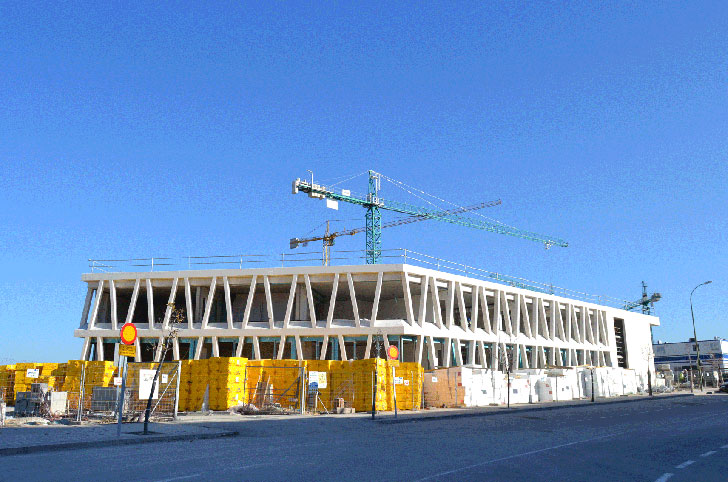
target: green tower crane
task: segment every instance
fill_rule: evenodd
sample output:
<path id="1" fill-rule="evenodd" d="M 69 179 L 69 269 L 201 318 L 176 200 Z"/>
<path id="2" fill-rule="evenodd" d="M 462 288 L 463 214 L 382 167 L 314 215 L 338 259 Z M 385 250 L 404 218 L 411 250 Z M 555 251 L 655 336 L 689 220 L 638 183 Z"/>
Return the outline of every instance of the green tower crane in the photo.
<path id="1" fill-rule="evenodd" d="M 301 245 L 306 246 L 309 242 L 323 240 L 323 251 L 322 264 L 328 267 L 330 259 L 330 253 L 329 248 L 333 246 L 336 238 L 341 236 L 357 234 L 366 230 L 366 226 L 349 230 L 344 230 L 333 232 L 330 231 L 330 221 L 326 220 L 326 230 L 324 236 L 316 236 L 305 238 L 290 238 L 290 249 L 294 249 Z M 450 214 L 461 213 L 496 206 L 501 204 L 501 200 L 493 201 L 455 209 L 443 211 L 439 214 Z M 430 219 L 429 217 L 413 216 L 409 216 L 387 222 L 381 225 L 381 229 L 413 223 Z"/>
<path id="2" fill-rule="evenodd" d="M 648 296 L 647 291 L 647 286 L 643 280 L 642 282 L 642 298 L 638 300 L 632 302 L 628 302 L 624 305 L 623 309 L 628 311 L 632 311 L 638 308 L 640 308 L 643 314 L 650 315 L 652 310 L 654 307 L 654 303 L 661 300 L 661 293 L 654 293 L 650 296 Z"/>
<path id="3" fill-rule="evenodd" d="M 381 174 L 371 170 L 368 173 L 368 191 L 366 197 L 360 197 L 352 194 L 347 190 L 334 191 L 313 182 L 313 178 L 309 181 L 298 178 L 293 182 L 292 193 L 296 194 L 300 192 L 306 193 L 312 198 L 346 202 L 362 206 L 366 209 L 366 264 L 377 264 L 381 255 L 381 210 L 388 210 L 412 216 L 422 217 L 446 222 L 463 226 L 522 238 L 543 243 L 548 249 L 552 246 L 568 247 L 568 243 L 561 239 L 522 230 L 502 224 L 467 217 L 433 208 L 418 207 L 407 203 L 385 199 L 378 195 L 381 188 Z"/>

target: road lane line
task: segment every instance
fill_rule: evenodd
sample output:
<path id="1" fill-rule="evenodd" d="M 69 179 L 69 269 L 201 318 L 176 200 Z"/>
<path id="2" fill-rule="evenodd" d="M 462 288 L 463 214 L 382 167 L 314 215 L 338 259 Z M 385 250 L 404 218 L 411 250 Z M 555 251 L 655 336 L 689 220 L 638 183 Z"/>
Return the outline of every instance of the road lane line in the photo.
<path id="1" fill-rule="evenodd" d="M 694 461 L 693 460 L 689 460 L 685 462 L 684 462 L 681 464 L 676 466 L 676 468 L 681 469 L 682 469 L 694 463 Z"/>
<path id="2" fill-rule="evenodd" d="M 721 449 L 728 449 L 728 444 L 721 446 Z"/>
<path id="3" fill-rule="evenodd" d="M 712 450 L 704 453 L 700 455 L 702 457 L 706 457 L 714 454 L 717 452 Z"/>
<path id="4" fill-rule="evenodd" d="M 274 463 L 270 462 L 272 463 L 261 463 L 245 465 L 225 468 L 227 469 L 225 470 L 243 470 L 256 467 L 267 466 L 274 465 Z"/>
<path id="5" fill-rule="evenodd" d="M 252 447 L 254 446 L 246 446 L 244 449 L 248 455 L 254 455 L 259 457 L 264 456 L 263 452 L 270 451 L 307 447 L 327 445 L 327 443 L 322 442 L 313 443 L 295 444 L 291 445 L 287 444 L 280 444 Z M 134 467 L 139 467 L 151 465 L 157 465 L 159 462 L 155 460 L 142 460 L 144 461 L 130 462 Z M 196 455 L 189 457 L 176 457 L 175 462 L 198 460 L 200 456 Z M 212 455 L 205 458 L 212 460 L 216 458 L 227 459 L 228 455 Z M 154 481 L 158 482 L 162 481 Z"/>
<path id="6" fill-rule="evenodd" d="M 431 475 L 420 479 L 417 479 L 416 482 L 420 482 L 438 478 L 455 473 L 470 469 L 487 465 L 494 463 L 534 454 L 545 452 L 565 447 L 572 446 L 593 441 L 609 438 L 623 434 L 624 432 L 620 432 L 610 434 L 557 445 L 540 449 L 489 460 L 484 462 L 469 465 Z"/>
<path id="7" fill-rule="evenodd" d="M 666 481 L 674 475 L 673 473 L 665 473 L 657 479 L 656 478 L 655 482 L 664 482 Z"/>
<path id="8" fill-rule="evenodd" d="M 169 482 L 187 479 L 198 477 L 202 475 L 201 473 L 196 473 L 190 475 L 174 477 L 170 478 L 162 479 L 160 479 L 153 482 Z"/>

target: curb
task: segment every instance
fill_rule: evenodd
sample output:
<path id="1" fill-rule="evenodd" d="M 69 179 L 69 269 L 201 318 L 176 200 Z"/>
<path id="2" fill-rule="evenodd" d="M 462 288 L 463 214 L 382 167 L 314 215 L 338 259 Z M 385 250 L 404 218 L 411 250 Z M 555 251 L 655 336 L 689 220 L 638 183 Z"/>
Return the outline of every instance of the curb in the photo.
<path id="1" fill-rule="evenodd" d="M 78 449 L 131 445 L 162 442 L 187 441 L 234 437 L 240 434 L 236 431 L 213 433 L 145 437 L 126 439 L 116 439 L 96 441 L 66 443 L 4 448 L 0 449 L 0 456 L 4 456 L 21 455 L 34 453 L 60 451 Z"/>
<path id="2" fill-rule="evenodd" d="M 408 423 L 433 420 L 439 420 L 457 418 L 478 417 L 502 415 L 509 415 L 513 414 L 555 410 L 570 408 L 589 407 L 614 404 L 629 403 L 642 401 L 671 399 L 695 396 L 692 394 L 675 394 L 673 395 L 665 395 L 651 398 L 647 397 L 643 398 L 619 399 L 594 403 L 578 403 L 537 406 L 500 411 L 482 412 L 471 412 L 463 411 L 456 413 L 451 413 L 440 415 L 432 415 L 424 416 L 408 415 L 404 418 L 394 419 L 392 415 L 387 418 L 375 420 L 379 423 L 386 424 Z"/>

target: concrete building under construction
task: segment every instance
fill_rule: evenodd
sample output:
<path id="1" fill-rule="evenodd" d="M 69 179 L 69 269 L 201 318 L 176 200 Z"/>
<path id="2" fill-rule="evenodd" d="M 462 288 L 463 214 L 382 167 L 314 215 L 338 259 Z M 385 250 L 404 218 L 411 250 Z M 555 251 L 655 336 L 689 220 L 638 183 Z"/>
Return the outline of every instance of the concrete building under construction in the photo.
<path id="1" fill-rule="evenodd" d="M 161 355 L 154 347 L 170 328 L 170 303 L 185 310 L 185 322 L 179 328 L 170 359 L 195 359 L 219 356 L 243 356 L 252 359 L 274 358 L 348 360 L 383 356 L 389 345 L 397 344 L 402 362 L 419 362 L 426 368 L 472 365 L 497 369 L 509 362 L 514 369 L 586 365 L 631 368 L 644 375 L 650 365 L 651 327 L 659 325 L 659 318 L 575 298 L 527 288 L 517 283 L 503 284 L 482 279 L 477 270 L 459 273 L 423 266 L 410 256 L 404 263 L 390 264 L 256 268 L 216 269 L 193 269 L 158 271 L 133 272 L 129 271 L 90 272 L 81 277 L 88 287 L 80 323 L 74 334 L 83 340 L 82 359 L 111 360 L 118 356 L 119 329 L 124 322 L 134 322 L 140 332 L 136 347 L 136 361 L 150 361 Z"/>

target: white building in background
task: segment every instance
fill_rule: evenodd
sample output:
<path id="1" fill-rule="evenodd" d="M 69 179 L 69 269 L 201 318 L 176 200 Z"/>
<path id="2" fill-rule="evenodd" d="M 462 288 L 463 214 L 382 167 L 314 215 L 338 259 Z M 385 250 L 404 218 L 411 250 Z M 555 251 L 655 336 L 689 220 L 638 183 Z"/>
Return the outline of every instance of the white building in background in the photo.
<path id="1" fill-rule="evenodd" d="M 88 287 L 81 323 L 74 336 L 83 339 L 82 359 L 116 359 L 120 326 L 131 321 L 138 327 L 136 361 L 150 361 L 156 357 L 155 345 L 169 328 L 171 302 L 185 310 L 186 318 L 170 355 L 173 359 L 204 358 L 215 356 L 244 356 L 250 358 L 336 359 L 340 360 L 370 358 L 394 344 L 399 347 L 402 361 L 420 361 L 426 368 L 472 365 L 498 369 L 510 358 L 513 368 L 589 365 L 631 368 L 644 375 L 650 362 L 651 328 L 660 324 L 656 317 L 408 264 L 381 264 L 375 265 L 319 266 L 243 269 L 211 269 L 156 272 L 93 272 L 81 276 Z"/>
<path id="2" fill-rule="evenodd" d="M 685 342 L 668 343 L 659 341 L 653 345 L 655 360 L 655 365 L 669 365 L 672 372 L 679 372 L 684 369 L 697 368 L 697 355 L 693 338 Z M 717 337 L 712 340 L 702 340 L 698 341 L 701 363 L 703 370 L 724 370 L 728 369 L 728 341 Z"/>

